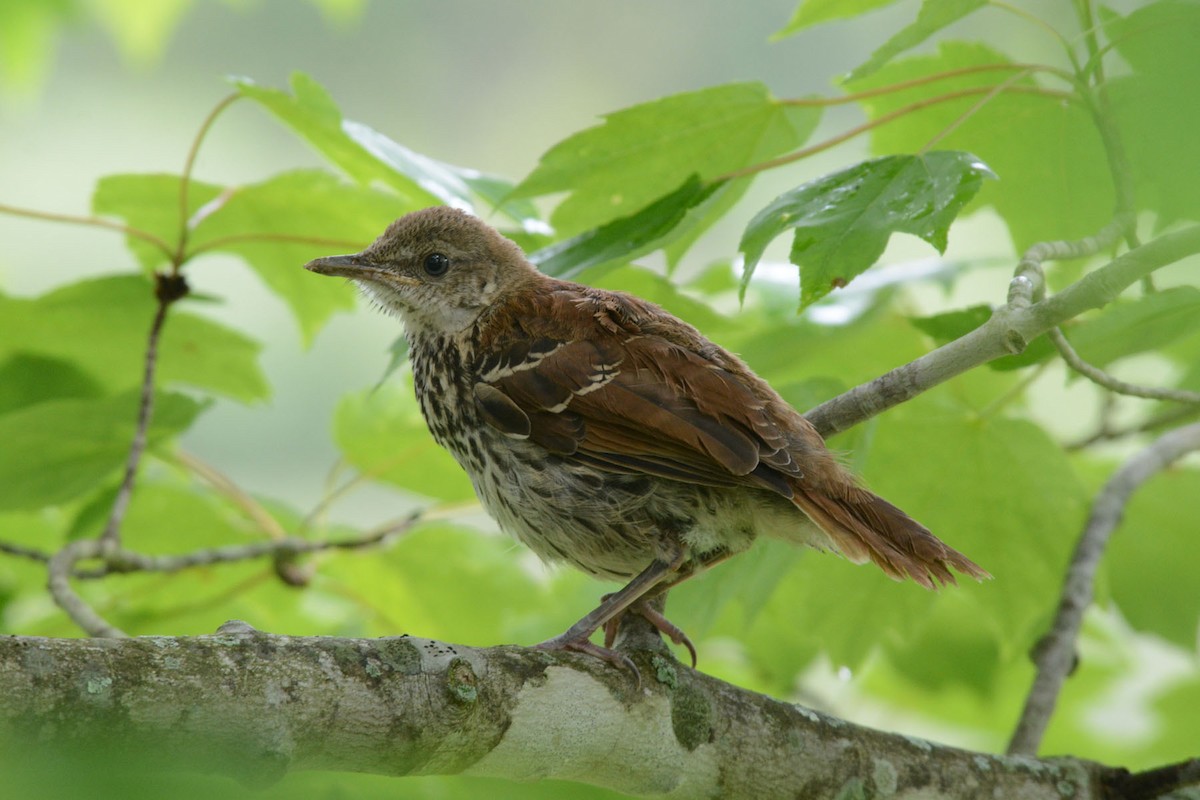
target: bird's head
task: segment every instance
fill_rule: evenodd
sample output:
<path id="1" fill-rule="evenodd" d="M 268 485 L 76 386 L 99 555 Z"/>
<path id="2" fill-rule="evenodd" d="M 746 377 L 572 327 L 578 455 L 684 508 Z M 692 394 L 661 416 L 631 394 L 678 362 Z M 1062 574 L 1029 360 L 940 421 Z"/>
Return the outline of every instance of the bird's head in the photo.
<path id="1" fill-rule="evenodd" d="M 400 314 L 409 330 L 423 329 L 441 333 L 454 333 L 469 327 L 482 311 L 508 293 L 536 279 L 537 274 L 517 245 L 473 215 L 450 207 L 432 207 L 408 214 L 392 223 L 377 240 L 359 254 L 321 257 L 306 264 L 304 268 L 320 274 L 350 278 L 385 310 Z"/>

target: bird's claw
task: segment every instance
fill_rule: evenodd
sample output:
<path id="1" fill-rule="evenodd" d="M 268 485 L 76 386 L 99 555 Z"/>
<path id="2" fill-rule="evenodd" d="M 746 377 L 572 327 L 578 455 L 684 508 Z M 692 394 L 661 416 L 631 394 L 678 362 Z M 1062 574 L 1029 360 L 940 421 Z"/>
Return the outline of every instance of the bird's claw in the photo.
<path id="1" fill-rule="evenodd" d="M 641 690 L 641 676 L 640 671 L 634 662 L 626 655 L 608 647 L 598 645 L 587 639 L 564 639 L 557 637 L 535 645 L 536 649 L 547 651 L 570 651 L 584 653 L 609 663 L 616 667 L 628 669 L 634 676 L 637 690 Z"/>
<path id="2" fill-rule="evenodd" d="M 694 645 L 684 631 L 669 620 L 660 612 L 645 602 L 639 602 L 628 609 L 627 613 L 635 613 L 643 617 L 657 630 L 677 645 L 686 648 L 690 656 L 692 669 L 697 666 L 697 653 Z M 604 648 L 611 648 L 615 640 L 620 624 L 621 617 L 615 617 L 604 624 L 605 640 Z"/>

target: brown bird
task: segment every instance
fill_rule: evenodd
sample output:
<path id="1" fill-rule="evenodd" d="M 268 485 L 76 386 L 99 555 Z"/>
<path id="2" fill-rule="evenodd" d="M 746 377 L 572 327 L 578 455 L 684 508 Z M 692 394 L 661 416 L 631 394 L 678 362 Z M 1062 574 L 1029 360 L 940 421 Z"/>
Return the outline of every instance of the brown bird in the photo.
<path id="1" fill-rule="evenodd" d="M 472 215 L 443 206 L 414 212 L 392 223 L 376 241 L 359 254 L 318 258 L 305 266 L 313 272 L 352 279 L 383 309 L 400 315 L 408 341 L 417 397 L 432 436 L 465 468 L 483 505 L 502 527 L 547 561 L 564 561 L 598 578 L 629 582 L 564 633 L 539 646 L 581 651 L 632 667 L 631 661 L 609 649 L 620 618 L 627 610 L 641 614 L 696 656 L 689 640 L 647 601 L 699 571 L 745 549 L 761 534 L 840 553 L 855 563 L 871 560 L 893 579 L 911 578 L 926 587 L 955 580 L 950 568 L 979 579 L 988 574 L 890 503 L 866 490 L 832 455 L 813 426 L 743 362 L 658 306 L 633 296 L 546 277 L 528 262 L 518 246 Z M 604 648 L 588 640 L 602 626 L 606 633 Z"/>

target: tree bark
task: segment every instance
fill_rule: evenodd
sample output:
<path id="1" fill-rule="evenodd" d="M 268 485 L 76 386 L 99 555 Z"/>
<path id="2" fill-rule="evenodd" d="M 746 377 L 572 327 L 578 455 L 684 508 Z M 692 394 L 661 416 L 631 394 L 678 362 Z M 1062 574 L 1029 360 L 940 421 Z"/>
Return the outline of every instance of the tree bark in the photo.
<path id="1" fill-rule="evenodd" d="M 232 623 L 213 636 L 106 639 L 0 638 L 0 741 L 37 742 L 39 747 L 99 747 L 105 751 L 138 752 L 162 765 L 226 774 L 251 785 L 268 785 L 292 770 L 354 771 L 393 775 L 458 773 L 526 780 L 557 778 L 594 784 L 638 796 L 692 798 L 844 798 L 897 797 L 1081 800 L 1104 797 L 1103 786 L 1123 772 L 1074 758 L 1040 759 L 977 753 L 867 728 L 731 686 L 684 666 L 662 651 L 629 649 L 643 679 L 589 657 L 510 646 L 480 649 L 406 636 L 371 640 L 271 635 Z"/>

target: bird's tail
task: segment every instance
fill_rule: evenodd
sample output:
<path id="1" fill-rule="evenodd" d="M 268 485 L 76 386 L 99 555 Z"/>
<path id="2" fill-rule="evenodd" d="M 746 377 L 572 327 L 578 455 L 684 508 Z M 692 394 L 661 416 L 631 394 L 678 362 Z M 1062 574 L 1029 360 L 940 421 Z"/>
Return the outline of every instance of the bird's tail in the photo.
<path id="1" fill-rule="evenodd" d="M 977 579 L 991 578 L 989 574 L 965 556 L 942 542 L 926 528 L 888 501 L 850 482 L 813 487 L 798 479 L 793 484 L 793 501 L 831 540 L 834 546 L 849 560 L 859 563 L 871 560 L 895 580 L 910 578 L 927 588 L 956 581 L 950 568 Z"/>

